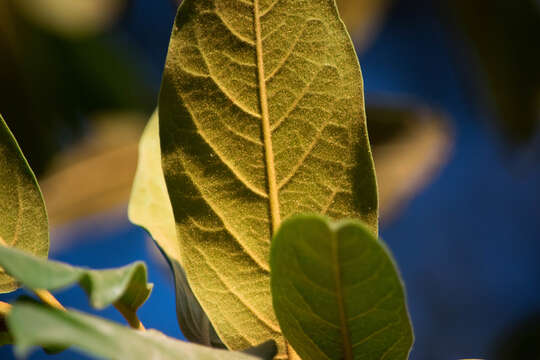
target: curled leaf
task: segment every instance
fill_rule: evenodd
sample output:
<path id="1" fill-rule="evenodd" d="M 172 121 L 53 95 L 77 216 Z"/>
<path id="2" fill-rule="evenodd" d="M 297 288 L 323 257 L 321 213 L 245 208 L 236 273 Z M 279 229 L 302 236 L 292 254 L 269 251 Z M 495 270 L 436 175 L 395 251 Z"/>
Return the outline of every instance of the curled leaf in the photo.
<path id="1" fill-rule="evenodd" d="M 92 306 L 98 309 L 102 309 L 109 305 L 114 304 L 128 319 L 133 317 L 137 310 L 147 299 L 153 286 L 147 283 L 147 277 L 146 266 L 141 261 L 121 268 L 104 270 L 92 270 L 75 267 L 59 262 L 38 258 L 16 249 L 0 246 L 0 264 L 8 274 L 15 278 L 23 285 L 31 289 L 58 290 L 78 283 L 88 295 Z"/>
<path id="2" fill-rule="evenodd" d="M 181 258 L 175 227 L 174 217 L 161 167 L 161 156 L 159 134 L 159 119 L 156 111 L 152 116 L 144 130 L 139 146 L 139 159 L 128 210 L 128 214 L 130 221 L 146 229 L 157 244 L 168 261 L 175 278 L 176 304 L 178 321 L 183 334 L 189 341 L 204 345 L 216 347 L 224 347 L 209 320 L 192 291 L 180 262 Z"/>

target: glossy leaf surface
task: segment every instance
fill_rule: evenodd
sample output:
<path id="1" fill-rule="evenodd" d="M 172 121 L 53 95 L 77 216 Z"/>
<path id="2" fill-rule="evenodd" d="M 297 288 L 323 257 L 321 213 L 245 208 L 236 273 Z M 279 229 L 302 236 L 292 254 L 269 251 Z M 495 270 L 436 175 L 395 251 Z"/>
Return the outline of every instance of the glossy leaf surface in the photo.
<path id="1" fill-rule="evenodd" d="M 173 29 L 160 97 L 159 112 L 163 170 L 175 217 L 181 260 L 192 288 L 222 340 L 232 349 L 242 349 L 270 339 L 277 340 L 281 358 L 286 356 L 285 344 L 271 304 L 268 259 L 271 235 L 282 219 L 300 212 L 314 212 L 336 217 L 362 218 L 375 233 L 377 226 L 377 200 L 374 170 L 366 132 L 361 72 L 351 41 L 338 15 L 334 0 L 214 0 L 187 0 L 182 3 Z"/>
<path id="2" fill-rule="evenodd" d="M 49 243 L 48 220 L 42 196 L 35 177 L 19 147 L 13 135 L 8 128 L 3 118 L 0 115 L 0 245 L 15 247 L 44 258 L 48 255 Z M 17 281 L 10 277 L 0 268 L 0 293 L 8 292 L 16 290 L 18 286 Z"/>
<path id="3" fill-rule="evenodd" d="M 257 359 L 245 354 L 213 349 L 173 339 L 153 330 L 143 332 L 130 329 L 108 321 L 73 311 L 64 312 L 39 305 L 29 304 L 17 304 L 8 317 L 8 325 L 15 339 L 17 355 L 26 355 L 33 346 L 61 345 L 66 346 L 73 346 L 88 354 L 108 359 L 115 359 L 146 360 L 150 359 L 163 360 L 252 360 Z"/>
<path id="4" fill-rule="evenodd" d="M 78 283 L 88 294 L 91 305 L 98 309 L 102 309 L 109 305 L 113 304 L 124 314 L 128 316 L 135 313 L 140 306 L 144 303 L 150 294 L 152 285 L 147 283 L 147 273 L 145 263 L 138 262 L 118 269 L 100 270 L 91 270 L 75 267 L 62 263 L 34 257 L 16 249 L 4 247 L 0 247 L 0 264 L 6 271 L 23 285 L 31 289 L 58 290 Z"/>
<path id="5" fill-rule="evenodd" d="M 412 331 L 406 305 L 403 285 L 388 251 L 366 226 L 357 221 L 349 220 L 334 223 L 323 217 L 302 215 L 285 221 L 273 240 L 270 263 L 272 271 L 271 283 L 274 307 L 284 334 L 303 360 L 334 359 L 392 360 L 407 359 L 413 340 Z"/>

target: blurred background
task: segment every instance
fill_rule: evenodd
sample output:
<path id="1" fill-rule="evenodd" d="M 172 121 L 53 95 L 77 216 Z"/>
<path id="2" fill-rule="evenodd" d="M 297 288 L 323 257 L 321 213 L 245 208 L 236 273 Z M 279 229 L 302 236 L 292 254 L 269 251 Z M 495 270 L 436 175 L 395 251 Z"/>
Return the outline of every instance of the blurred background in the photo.
<path id="1" fill-rule="evenodd" d="M 381 193 L 382 237 L 394 253 L 405 282 L 416 339 L 411 360 L 472 358 L 540 360 L 540 2 L 536 0 L 336 0 L 358 51 L 364 75 L 369 130 Z M 178 3 L 174 0 L 0 0 L 0 110 L 40 179 L 52 225 L 51 258 L 74 264 L 99 268 L 118 266 L 140 259 L 149 264 L 150 281 L 155 282 L 154 293 L 139 312 L 143 324 L 182 339 L 176 320 L 172 277 L 162 257 L 144 231 L 127 222 L 126 208 L 137 160 L 137 140 L 156 103 L 170 32 Z M 61 303 L 91 312 L 83 291 L 69 290 L 59 293 Z M 50 357 L 37 350 L 30 359 L 87 359 L 70 350 Z M 11 347 L 0 347 L 0 359 L 13 359 Z M 123 322 L 113 309 L 99 314 Z M 16 298 L 22 291 L 0 297 L 4 301 Z"/>

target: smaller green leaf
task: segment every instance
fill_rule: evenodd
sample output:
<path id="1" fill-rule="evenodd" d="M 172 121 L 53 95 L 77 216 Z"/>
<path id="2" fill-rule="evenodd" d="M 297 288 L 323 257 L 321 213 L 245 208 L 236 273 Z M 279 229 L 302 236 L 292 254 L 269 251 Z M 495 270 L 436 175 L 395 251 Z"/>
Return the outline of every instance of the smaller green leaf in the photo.
<path id="1" fill-rule="evenodd" d="M 74 267 L 58 262 L 38 258 L 16 249 L 0 246 L 0 264 L 6 272 L 15 278 L 22 284 L 31 289 L 57 290 L 77 283 L 85 290 L 89 297 L 91 305 L 97 309 L 101 309 L 112 304 L 129 319 L 146 300 L 150 294 L 153 285 L 147 283 L 147 275 L 145 263 L 137 262 L 121 268 L 104 270 L 92 270 Z"/>
<path id="2" fill-rule="evenodd" d="M 364 224 L 358 221 L 349 220 L 338 222 L 332 222 L 324 217 L 302 215 L 285 221 L 273 239 L 270 256 L 272 293 L 274 308 L 284 335 L 303 360 L 336 359 L 390 360 L 407 359 L 413 340 L 412 331 L 406 306 L 403 286 L 392 259 L 385 247 Z"/>
<path id="3" fill-rule="evenodd" d="M 173 339 L 153 330 L 145 331 L 136 331 L 111 322 L 74 311 L 65 312 L 39 305 L 21 303 L 15 305 L 8 317 L 8 325 L 14 337 L 16 346 L 15 350 L 17 354 L 23 356 L 28 354 L 32 346 L 73 346 L 88 354 L 110 359 L 149 360 L 147 359 L 174 360 L 180 359 L 187 360 L 254 360 L 255 358 L 245 354 L 214 349 Z"/>
<path id="4" fill-rule="evenodd" d="M 0 245 L 15 247 L 38 256 L 47 257 L 49 248 L 49 236 L 47 216 L 41 192 L 34 174 L 29 166 L 14 137 L 0 114 Z M 18 283 L 12 278 L 8 276 L 0 268 L 0 293 L 10 292 L 18 289 Z"/>

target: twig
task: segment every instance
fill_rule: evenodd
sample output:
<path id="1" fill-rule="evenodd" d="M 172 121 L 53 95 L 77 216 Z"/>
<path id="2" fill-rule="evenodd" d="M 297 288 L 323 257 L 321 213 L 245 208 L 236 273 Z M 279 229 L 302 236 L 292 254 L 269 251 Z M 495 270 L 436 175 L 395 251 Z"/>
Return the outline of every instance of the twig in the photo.
<path id="1" fill-rule="evenodd" d="M 4 317 L 11 311 L 12 307 L 13 306 L 9 304 L 4 302 L 0 301 L 0 317 Z"/>
<path id="2" fill-rule="evenodd" d="M 49 291 L 41 289 L 34 289 L 33 291 L 37 296 L 37 297 L 41 300 L 46 304 L 54 308 L 64 311 L 67 311 L 64 307 Z"/>
<path id="3" fill-rule="evenodd" d="M 122 315 L 128 323 L 133 329 L 138 330 L 144 331 L 146 330 L 144 326 L 137 316 L 138 315 L 134 312 L 127 309 L 119 303 L 115 303 L 114 306 Z"/>

